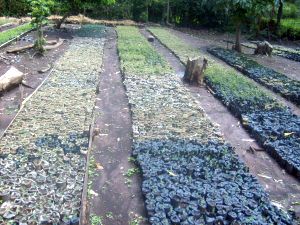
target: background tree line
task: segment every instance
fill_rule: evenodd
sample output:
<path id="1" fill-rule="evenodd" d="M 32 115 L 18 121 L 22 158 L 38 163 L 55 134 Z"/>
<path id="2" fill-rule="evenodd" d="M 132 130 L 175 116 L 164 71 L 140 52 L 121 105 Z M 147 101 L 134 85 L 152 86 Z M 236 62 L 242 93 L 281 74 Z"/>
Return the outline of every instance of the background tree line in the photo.
<path id="1" fill-rule="evenodd" d="M 98 19 L 130 19 L 142 22 L 170 23 L 180 26 L 191 27 L 195 28 L 204 26 L 218 28 L 225 30 L 236 30 L 238 25 L 241 29 L 245 27 L 250 28 L 253 33 L 257 34 L 262 31 L 273 33 L 284 34 L 291 36 L 300 36 L 300 0 L 83 0 L 52 0 L 56 3 L 51 8 L 51 13 L 67 16 L 73 14 L 82 13 L 87 16 Z M 0 14 L 8 16 L 26 16 L 30 11 L 30 0 L 0 0 Z M 281 24 L 285 29 L 279 29 Z"/>

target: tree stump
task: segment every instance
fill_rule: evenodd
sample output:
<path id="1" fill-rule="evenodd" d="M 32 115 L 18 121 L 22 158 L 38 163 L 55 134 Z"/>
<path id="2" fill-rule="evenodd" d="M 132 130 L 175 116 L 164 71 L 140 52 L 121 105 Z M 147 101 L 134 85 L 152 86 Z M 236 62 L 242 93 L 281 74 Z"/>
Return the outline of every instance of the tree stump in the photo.
<path id="1" fill-rule="evenodd" d="M 147 39 L 148 39 L 149 42 L 154 42 L 155 38 L 151 35 L 149 35 Z"/>
<path id="2" fill-rule="evenodd" d="M 264 42 L 255 43 L 257 44 L 257 48 L 255 50 L 254 54 L 266 55 L 271 56 L 273 50 L 273 46 L 268 42 L 266 41 L 262 41 Z"/>
<path id="3" fill-rule="evenodd" d="M 189 58 L 186 65 L 186 68 L 183 80 L 191 84 L 195 84 L 199 86 L 203 85 L 204 76 L 204 72 L 207 67 L 208 63 L 208 61 L 205 57 L 203 60 L 203 63 L 201 63 L 201 61 L 200 57 L 192 59 Z"/>

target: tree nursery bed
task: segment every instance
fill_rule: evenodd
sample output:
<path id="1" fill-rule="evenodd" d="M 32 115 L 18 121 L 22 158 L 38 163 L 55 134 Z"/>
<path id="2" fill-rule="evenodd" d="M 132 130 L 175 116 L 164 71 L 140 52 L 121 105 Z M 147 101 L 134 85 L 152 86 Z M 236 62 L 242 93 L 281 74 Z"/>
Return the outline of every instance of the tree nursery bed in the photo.
<path id="1" fill-rule="evenodd" d="M 214 224 L 218 223 L 229 224 L 235 222 L 245 224 L 266 224 L 278 222 L 285 224 L 293 224 L 291 218 L 271 205 L 267 196 L 255 178 L 238 158 L 230 145 L 226 144 L 218 129 L 208 118 L 183 85 L 178 77 L 172 74 L 162 60 L 160 55 L 151 53 L 151 61 L 146 56 L 152 51 L 151 46 L 141 35 L 136 28 L 128 27 L 118 27 L 119 45 L 119 52 L 123 68 L 124 82 L 131 107 L 133 122 L 133 145 L 134 153 L 142 170 L 143 179 L 142 190 L 146 200 L 146 206 L 150 223 L 155 224 Z M 151 71 L 147 68 L 151 64 Z M 136 58 L 142 59 L 137 62 Z"/>
<path id="2" fill-rule="evenodd" d="M 283 106 L 271 97 L 258 86 L 247 78 L 240 75 L 233 69 L 227 69 L 218 63 L 208 55 L 194 48 L 190 54 L 191 46 L 187 44 L 167 30 L 162 28 L 150 28 L 150 30 L 157 38 L 177 55 L 184 64 L 188 56 L 194 57 L 196 53 L 203 55 L 208 58 L 211 63 L 206 72 L 206 83 L 213 91 L 218 98 L 239 118 L 241 122 L 256 138 L 281 165 L 291 173 L 299 177 L 299 153 L 300 145 L 299 138 L 300 132 L 299 127 L 299 117 L 291 113 L 289 109 Z M 263 132 L 255 132 L 256 128 L 267 131 L 268 135 Z M 256 117 L 252 115 L 260 115 L 263 113 L 266 117 Z M 268 116 L 269 120 L 265 121 Z M 252 124 L 251 120 L 255 120 Z M 277 119 L 272 120 L 273 117 Z M 285 121 L 289 121 L 289 124 Z"/>
<path id="3" fill-rule="evenodd" d="M 222 48 L 209 48 L 208 52 L 219 58 L 235 68 L 252 79 L 277 93 L 278 93 L 288 100 L 293 102 L 298 105 L 300 105 L 300 81 L 295 80 L 291 79 L 283 74 L 277 72 L 272 69 L 265 67 L 250 59 L 245 56 L 245 55 L 237 53 L 231 50 L 227 50 Z"/>

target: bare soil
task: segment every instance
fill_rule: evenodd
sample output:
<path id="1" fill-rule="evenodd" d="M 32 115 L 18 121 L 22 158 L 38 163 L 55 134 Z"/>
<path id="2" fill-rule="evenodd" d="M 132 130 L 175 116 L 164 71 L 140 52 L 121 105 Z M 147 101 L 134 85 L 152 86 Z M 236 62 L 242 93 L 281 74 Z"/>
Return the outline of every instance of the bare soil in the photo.
<path id="1" fill-rule="evenodd" d="M 299 217 L 300 215 L 300 207 L 295 204 L 300 201 L 300 184 L 298 180 L 292 176 L 288 174 L 280 167 L 276 161 L 271 158 L 268 154 L 247 132 L 240 124 L 238 120 L 233 116 L 221 102 L 217 99 L 204 87 L 197 87 L 185 84 L 186 88 L 190 91 L 197 100 L 199 104 L 204 110 L 211 120 L 213 122 L 219 125 L 220 129 L 224 136 L 225 140 L 231 144 L 234 147 L 237 154 L 249 168 L 251 173 L 257 178 L 265 190 L 270 196 L 271 201 L 280 206 L 285 210 L 293 209 Z M 153 45 L 158 52 L 163 55 L 173 68 L 177 75 L 181 77 L 184 72 L 185 68 L 178 58 L 174 55 L 156 39 L 154 40 Z M 173 31 L 177 34 L 180 33 L 180 38 L 190 44 L 194 44 L 195 47 L 204 46 L 206 44 L 200 41 L 203 39 L 196 39 L 181 32 Z M 141 33 L 147 37 L 149 34 L 146 30 L 141 30 Z M 250 147 L 257 149 L 260 151 L 249 151 Z"/>
<path id="2" fill-rule="evenodd" d="M 10 54 L 6 53 L 7 50 L 18 46 L 22 46 L 30 44 L 34 41 L 35 37 L 35 32 L 31 32 L 24 37 L 8 46 L 0 50 L 0 75 L 3 75 L 12 65 L 25 74 L 25 78 L 24 80 L 29 87 L 23 86 L 24 85 L 15 87 L 8 91 L 4 93 L 0 93 L 0 137 L 11 122 L 15 116 L 17 112 L 22 101 L 34 91 L 43 81 L 49 74 L 50 70 L 45 73 L 38 73 L 38 70 L 42 69 L 54 64 L 57 59 L 62 55 L 69 46 L 69 40 L 73 37 L 67 33 L 62 32 L 58 31 L 50 31 L 46 28 L 45 33 L 47 40 L 51 40 L 61 38 L 67 39 L 64 44 L 57 48 L 46 52 L 43 56 L 35 54 L 34 50 L 29 50 L 25 52 L 17 54 Z"/>
<path id="3" fill-rule="evenodd" d="M 122 225 L 133 224 L 133 220 L 140 221 L 140 225 L 149 223 L 145 220 L 146 214 L 141 188 L 141 174 L 134 173 L 128 177 L 130 169 L 137 167 L 129 160 L 132 150 L 132 125 L 129 105 L 122 79 L 117 51 L 116 34 L 112 28 L 108 34 L 108 40 L 105 46 L 103 66 L 103 71 L 100 77 L 99 93 L 97 97 L 96 106 L 96 119 L 94 129 L 99 131 L 98 135 L 94 137 L 90 161 L 95 160 L 96 167 L 95 174 L 90 180 L 92 193 L 89 203 L 89 210 L 90 218 L 97 217 L 101 218 L 102 223 L 106 225 Z"/>
<path id="4" fill-rule="evenodd" d="M 13 23 L 11 24 L 10 24 L 6 26 L 0 26 L 0 33 L 9 29 L 11 29 L 15 27 L 19 26 L 19 24 Z"/>

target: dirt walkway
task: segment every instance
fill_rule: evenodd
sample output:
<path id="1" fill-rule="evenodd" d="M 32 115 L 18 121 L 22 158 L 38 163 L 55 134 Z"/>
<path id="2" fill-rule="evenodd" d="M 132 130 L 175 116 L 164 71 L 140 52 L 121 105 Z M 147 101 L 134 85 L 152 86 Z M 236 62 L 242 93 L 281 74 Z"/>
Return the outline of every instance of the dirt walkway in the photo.
<path id="1" fill-rule="evenodd" d="M 242 46 L 242 51 L 247 54 L 248 57 L 256 61 L 260 64 L 267 67 L 271 68 L 278 72 L 282 73 L 291 78 L 296 80 L 300 80 L 300 73 L 299 75 L 300 67 L 300 63 L 298 62 L 274 55 L 272 57 L 257 55 L 253 55 L 254 51 L 255 50 L 247 48 Z M 234 35 L 230 34 L 226 34 L 204 30 L 200 30 L 198 31 L 186 29 L 181 29 L 185 34 L 193 38 L 199 39 L 199 45 L 201 49 L 206 51 L 207 46 L 219 46 L 224 48 L 228 47 L 231 48 L 232 44 L 227 45 L 223 40 L 229 40 L 234 41 Z M 242 40 L 243 42 L 247 42 L 247 40 L 243 35 Z M 296 45 L 292 45 L 291 47 L 296 47 Z"/>
<path id="2" fill-rule="evenodd" d="M 112 29 L 108 32 L 109 36 L 104 52 L 104 69 L 100 79 L 99 93 L 97 98 L 96 107 L 96 113 L 95 130 L 99 130 L 99 134 L 94 138 L 91 162 L 95 164 L 94 176 L 90 179 L 91 185 L 89 206 L 90 220 L 91 224 L 95 225 L 102 224 L 108 225 L 147 224 L 144 220 L 145 216 L 145 211 L 144 202 L 141 191 L 141 178 L 137 170 L 130 157 L 132 152 L 132 131 L 131 116 L 128 101 L 122 81 L 117 52 L 116 36 L 115 31 Z"/>
<path id="3" fill-rule="evenodd" d="M 212 40 L 205 40 L 201 38 L 190 35 L 176 30 L 172 30 L 170 29 L 171 32 L 176 35 L 184 41 L 195 48 L 197 48 L 209 55 L 206 51 L 209 46 L 208 43 L 212 44 Z M 265 87 L 255 82 L 261 89 L 265 90 L 268 94 L 274 98 L 275 98 L 284 105 L 291 108 L 292 112 L 297 115 L 300 116 L 300 108 L 278 95 L 273 92 Z M 219 63 L 220 63 L 226 67 L 231 67 L 221 60 L 211 55 L 209 56 L 213 58 L 213 59 Z M 236 70 L 237 72 L 243 76 L 240 72 Z M 254 81 L 249 78 L 248 79 L 250 80 L 254 82 Z"/>
<path id="4" fill-rule="evenodd" d="M 298 181 L 293 177 L 285 173 L 280 167 L 277 162 L 272 159 L 265 151 L 258 151 L 254 153 L 251 153 L 247 151 L 251 146 L 255 148 L 262 149 L 249 135 L 242 126 L 239 125 L 239 121 L 234 117 L 220 101 L 213 97 L 213 95 L 204 88 L 193 87 L 189 85 L 185 85 L 197 100 L 200 105 L 212 121 L 220 125 L 220 128 L 225 138 L 236 150 L 236 152 L 249 168 L 251 173 L 255 175 L 274 203 L 278 203 L 283 206 L 285 210 L 290 209 L 293 205 L 294 202 L 300 202 L 300 186 Z M 185 68 L 178 58 L 174 55 L 156 39 L 154 40 L 153 45 L 157 51 L 163 55 L 178 75 L 182 76 Z M 293 206 L 294 210 L 300 215 L 300 206 Z M 141 33 L 147 37 L 150 33 L 141 29 Z"/>

